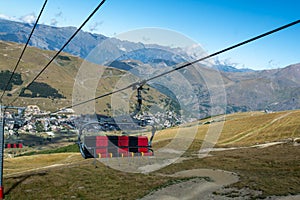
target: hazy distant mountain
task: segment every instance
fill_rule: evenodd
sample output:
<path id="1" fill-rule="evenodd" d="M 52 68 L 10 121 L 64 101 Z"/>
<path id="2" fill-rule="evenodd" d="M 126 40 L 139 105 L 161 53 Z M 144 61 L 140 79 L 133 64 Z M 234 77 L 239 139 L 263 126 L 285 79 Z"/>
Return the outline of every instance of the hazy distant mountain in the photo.
<path id="1" fill-rule="evenodd" d="M 257 71 L 241 73 L 223 73 L 226 77 L 233 81 L 233 82 L 226 87 L 227 97 L 228 103 L 239 106 L 243 105 L 247 106 L 247 110 L 260 110 L 267 109 L 276 111 L 281 110 L 300 109 L 300 63 L 292 65 L 279 69 Z"/>
<path id="2" fill-rule="evenodd" d="M 211 67 L 220 71 L 227 72 L 249 72 L 254 71 L 254 70 L 246 68 L 239 69 L 229 65 L 225 65 L 217 64 L 219 65 L 214 65 Z"/>
<path id="3" fill-rule="evenodd" d="M 221 77 L 223 81 L 227 99 L 226 112 L 230 113 L 233 112 L 259 110 L 271 110 L 275 111 L 296 109 L 300 109 L 300 63 L 298 64 L 292 65 L 279 69 L 256 71 L 253 70 L 239 71 L 233 69 L 233 73 L 228 70 L 221 70 Z M 188 71 L 181 71 L 181 73 L 189 82 L 193 87 L 193 93 L 185 96 L 184 93 L 187 93 L 189 89 L 178 81 L 178 86 L 176 83 L 172 83 L 173 92 L 180 95 L 183 102 L 187 102 L 195 96 L 197 96 L 202 112 L 206 114 L 210 112 L 211 107 L 210 103 L 211 99 L 210 92 L 207 87 L 207 82 L 200 80 L 203 77 L 208 76 L 212 79 L 217 78 L 219 72 L 208 67 L 202 66 L 196 66 L 198 67 L 197 71 L 192 70 Z M 151 76 L 155 76 L 155 69 L 157 66 L 152 63 L 151 68 L 146 64 L 139 61 L 129 60 L 124 61 L 119 61 L 112 63 L 113 67 L 127 69 L 136 76 L 144 77 L 144 74 L 151 74 Z M 172 98 L 174 98 L 174 94 L 170 95 L 170 92 L 168 88 L 162 86 L 159 80 L 152 82 L 153 87 Z M 187 109 L 193 109 L 193 102 L 187 104 Z M 163 67 L 168 68 L 169 66 L 160 64 L 159 67 Z M 220 105 L 216 108 L 221 109 L 225 105 Z M 218 88 L 218 85 L 213 85 L 212 88 Z M 198 72 L 200 72 L 200 76 L 194 75 Z"/>
<path id="4" fill-rule="evenodd" d="M 42 49 L 49 50 L 59 50 L 66 42 L 77 29 L 74 27 L 64 27 L 60 28 L 44 25 L 39 24 L 36 28 L 29 43 L 30 46 L 34 46 Z M 95 46 L 107 38 L 103 35 L 87 33 L 89 32 L 80 31 L 76 36 L 69 44 L 64 51 L 80 57 L 85 58 L 88 54 Z M 20 43 L 26 43 L 30 33 L 32 29 L 32 25 L 18 22 L 0 19 L 0 40 L 13 42 Z"/>
<path id="5" fill-rule="evenodd" d="M 85 59 L 98 45 L 101 51 L 95 59 L 93 56 L 88 57 L 89 60 L 103 65 L 106 62 L 110 62 L 127 53 L 131 52 L 130 56 L 134 56 L 134 58 L 145 62 L 153 61 L 164 58 L 167 60 L 172 61 L 173 54 L 171 54 L 161 48 L 149 48 L 152 50 L 145 50 L 144 44 L 118 40 L 114 38 L 108 38 L 99 34 L 94 34 L 82 31 L 81 30 L 63 51 Z M 59 50 L 76 30 L 76 27 L 61 27 L 61 28 L 44 25 L 39 24 L 36 28 L 29 43 L 30 46 L 32 46 L 47 50 Z M 28 37 L 32 29 L 32 25 L 8 20 L 0 19 L 0 40 L 21 43 L 26 43 Z M 177 61 L 181 62 L 182 60 Z"/>
<path id="6" fill-rule="evenodd" d="M 253 72 L 254 70 L 247 68 L 237 68 L 233 66 L 235 64 L 231 64 L 226 61 L 221 61 L 216 58 L 215 59 L 213 62 L 213 65 L 211 67 L 217 70 L 224 72 Z"/>
<path id="7" fill-rule="evenodd" d="M 169 66 L 184 62 L 194 60 L 203 54 L 195 49 L 190 49 L 172 48 L 155 44 L 151 45 L 146 45 L 141 43 L 137 43 L 126 41 L 122 41 L 115 38 L 109 38 L 99 34 L 93 34 L 88 32 L 80 31 L 63 51 L 73 55 L 78 56 L 92 62 L 99 64 L 108 64 L 116 60 L 122 60 L 130 58 L 135 60 L 139 60 L 144 63 L 155 64 L 163 62 Z M 76 30 L 76 27 L 55 27 L 39 24 L 36 28 L 29 44 L 31 46 L 46 50 L 59 50 Z M 32 29 L 32 25 L 8 20 L 0 19 L 0 40 L 21 43 L 26 43 L 28 37 Z"/>
<path id="8" fill-rule="evenodd" d="M 37 105 L 42 109 L 53 111 L 64 107 L 72 105 L 72 101 L 82 101 L 85 97 L 85 88 L 90 88 L 91 83 L 99 86 L 91 94 L 98 96 L 105 94 L 114 90 L 114 87 L 126 72 L 109 67 L 102 66 L 91 63 L 85 61 L 84 64 L 93 70 L 85 72 L 86 77 L 81 77 L 79 82 L 77 79 L 78 71 L 83 63 L 82 58 L 65 53 L 61 53 L 57 58 L 35 82 L 28 88 L 24 89 L 24 85 L 28 84 L 45 65 L 49 62 L 49 58 L 54 55 L 53 51 L 42 50 L 34 47 L 28 47 L 10 84 L 3 98 L 3 103 L 9 103 L 20 94 L 20 96 L 13 104 L 17 106 L 25 106 L 33 104 Z M 4 89 L 12 70 L 16 63 L 21 52 L 21 45 L 16 43 L 0 41 L 0 90 L 1 94 Z M 165 101 L 166 96 L 153 89 L 148 92 L 143 94 L 145 108 L 149 104 L 161 105 L 161 102 Z M 112 114 L 113 110 L 111 108 L 112 101 L 108 98 L 96 100 L 96 112 L 104 114 Z M 131 108 L 134 108 L 136 101 L 136 94 L 122 95 L 122 98 L 129 98 Z M 102 77 L 98 82 L 94 80 L 94 75 Z M 126 75 L 131 80 L 135 80 L 137 77 Z M 75 86 L 79 92 L 74 92 Z M 92 75 L 88 73 L 97 73 Z"/>
<path id="9" fill-rule="evenodd" d="M 164 80 L 156 80 L 151 83 L 156 89 L 173 98 L 176 96 L 186 105 L 186 109 L 193 111 L 195 102 L 200 104 L 201 117 L 209 115 L 211 109 L 210 100 L 210 92 L 218 91 L 219 85 L 212 85 L 212 91 L 208 91 L 207 82 L 203 77 L 208 77 L 213 80 L 220 75 L 226 91 L 227 105 L 219 105 L 217 110 L 225 110 L 231 112 L 268 109 L 273 110 L 300 109 L 300 64 L 291 65 L 281 69 L 255 71 L 248 69 L 238 69 L 227 64 L 212 62 L 213 64 L 205 63 L 201 65 L 197 64 L 191 67 L 187 70 L 183 69 L 175 75 L 176 83 L 171 82 L 171 76 L 166 76 Z M 128 71 L 142 79 L 146 79 L 153 76 L 170 69 L 173 65 L 193 60 L 200 57 L 204 54 L 196 49 L 189 49 L 173 48 L 156 45 L 148 45 L 126 41 L 122 41 L 114 38 L 108 38 L 102 35 L 81 31 L 66 48 L 65 51 L 74 55 L 79 56 L 95 63 L 108 65 L 115 68 Z M 72 27 L 66 27 L 60 28 L 43 25 L 38 25 L 29 44 L 36 47 L 47 50 L 58 50 L 68 39 L 75 32 L 76 28 Z M 32 27 L 32 25 L 0 19 L 0 40 L 22 43 L 26 42 Z M 191 85 L 184 86 L 183 81 L 187 81 Z M 194 66 L 198 70 L 193 69 Z M 221 71 L 221 75 L 217 74 Z"/>

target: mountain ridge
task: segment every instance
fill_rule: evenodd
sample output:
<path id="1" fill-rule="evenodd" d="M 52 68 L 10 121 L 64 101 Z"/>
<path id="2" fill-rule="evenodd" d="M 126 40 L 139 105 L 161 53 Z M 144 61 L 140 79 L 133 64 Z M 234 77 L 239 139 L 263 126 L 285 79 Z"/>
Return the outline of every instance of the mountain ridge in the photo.
<path id="1" fill-rule="evenodd" d="M 217 77 L 221 77 L 225 88 L 227 101 L 226 112 L 233 112 L 269 109 L 273 111 L 295 109 L 300 108 L 300 63 L 287 66 L 283 68 L 257 71 L 245 69 L 238 69 L 229 65 L 216 62 L 217 66 L 206 66 L 207 63 L 195 64 L 187 70 L 183 69 L 178 72 L 184 79 L 189 81 L 193 88 L 194 92 L 188 96 L 186 92 L 188 88 L 183 88 L 181 84 L 173 85 L 174 93 L 179 92 L 183 102 L 185 102 L 190 109 L 194 109 L 194 102 L 190 99 L 198 98 L 200 105 L 200 112 L 206 113 L 202 117 L 208 116 L 211 109 L 210 102 L 211 102 L 210 95 L 205 80 L 201 80 L 201 73 L 210 79 Z M 162 72 L 172 69 L 172 67 L 189 61 L 193 58 L 181 50 L 183 49 L 165 47 L 157 45 L 145 45 L 141 43 L 133 43 L 86 32 L 81 31 L 65 49 L 74 56 L 68 55 L 66 56 L 78 60 L 80 56 L 86 56 L 87 60 L 92 61 L 98 64 L 104 64 L 118 69 L 127 71 L 139 77 L 143 80 Z M 44 25 L 38 25 L 37 29 L 34 33 L 31 43 L 33 45 L 39 45 L 43 48 L 51 48 L 55 51 L 61 47 L 57 44 L 64 43 L 71 34 L 77 28 L 73 27 L 56 28 Z M 21 43 L 27 40 L 25 36 L 29 31 L 31 25 L 0 19 L 0 40 L 15 39 L 17 43 Z M 73 71 L 79 67 L 74 65 L 68 67 L 68 61 L 64 59 L 65 54 L 63 52 L 61 59 L 57 58 L 54 62 L 59 66 L 66 65 L 65 70 Z M 42 58 L 46 56 L 45 60 L 32 55 L 32 58 L 27 58 L 27 60 L 40 59 L 40 63 L 45 63 L 53 53 L 42 53 Z M 160 86 L 156 84 L 156 89 L 175 97 L 169 90 L 164 91 L 164 87 Z M 219 105 L 218 110 L 224 110 L 224 105 Z M 90 49 L 100 53 L 93 55 L 93 51 L 90 55 Z M 49 32 L 45 38 L 45 31 Z M 37 55 L 41 55 L 36 48 Z M 100 48 L 96 45 L 101 42 Z M 212 87 L 217 89 L 217 84 Z M 54 43 L 58 46 L 50 46 Z M 2 52 L 3 56 L 8 53 Z M 12 27 L 17 24 L 19 27 Z M 3 66 L 2 69 L 8 69 Z"/>
<path id="2" fill-rule="evenodd" d="M 242 111 L 267 110 L 278 111 L 300 109 L 300 80 L 296 77 L 300 77 L 300 63 L 298 63 L 279 69 L 256 71 L 252 70 L 244 72 L 227 72 L 215 70 L 215 69 L 203 66 L 198 66 L 198 72 L 203 75 L 207 74 L 213 78 L 217 77 L 217 74 L 220 73 L 226 93 L 227 101 L 226 112 L 229 113 Z M 194 87 L 194 95 L 199 97 L 200 106 L 203 112 L 208 113 L 211 108 L 204 106 L 209 104 L 211 98 L 205 82 L 201 81 L 193 81 L 193 70 L 191 70 L 188 75 L 187 72 L 182 72 Z M 115 67 L 126 66 L 135 75 L 139 77 L 143 75 L 147 69 L 147 64 L 132 60 L 128 61 L 120 61 L 113 63 Z M 151 85 L 164 94 L 168 94 L 170 92 L 161 87 L 154 84 Z M 170 67 L 165 65 L 165 69 Z M 156 74 L 152 74 L 153 77 Z M 218 87 L 217 85 L 212 87 Z"/>
<path id="3" fill-rule="evenodd" d="M 196 59 L 204 53 L 198 51 L 203 49 L 189 49 L 173 48 L 165 46 L 161 46 L 156 44 L 147 44 L 124 41 L 114 38 L 110 38 L 103 35 L 88 32 L 80 30 L 78 34 L 73 39 L 65 48 L 63 51 L 82 58 L 94 63 L 103 65 L 113 61 L 116 59 L 122 59 L 122 56 L 128 54 L 138 60 L 149 63 L 163 59 L 167 62 L 167 65 L 173 65 L 187 61 L 191 61 Z M 62 46 L 77 29 L 76 27 L 56 27 L 42 24 L 38 24 L 29 42 L 29 45 L 46 50 L 59 50 Z M 0 40 L 25 44 L 33 25 L 20 22 L 12 21 L 0 18 Z M 242 72 L 250 69 L 238 69 L 232 66 L 224 65 L 216 63 L 214 67 L 221 71 L 234 72 Z M 97 58 L 89 55 L 99 48 L 99 44 L 103 46 L 101 54 L 97 54 Z"/>
<path id="4" fill-rule="evenodd" d="M 74 101 L 78 98 L 77 102 L 84 97 L 77 96 L 85 94 L 73 94 L 78 71 L 83 64 L 95 69 L 96 73 L 102 76 L 97 84 L 98 85 L 94 95 L 98 96 L 112 91 L 119 80 L 127 72 L 109 67 L 98 65 L 84 61 L 81 58 L 62 52 L 55 60 L 36 81 L 33 82 L 33 87 L 29 87 L 24 92 L 23 87 L 31 81 L 36 74 L 40 72 L 41 68 L 46 65 L 55 53 L 54 51 L 44 50 L 29 46 L 20 63 L 15 75 L 18 79 L 10 86 L 3 98 L 3 103 L 8 103 L 20 93 L 20 96 L 14 104 L 20 106 L 25 106 L 33 104 L 39 105 L 41 109 L 51 111 L 60 109 L 64 107 L 72 105 L 72 101 Z M 9 75 L 19 56 L 21 52 L 23 45 L 11 42 L 0 41 L 0 75 Z M 103 99 L 95 101 L 96 107 L 95 112 L 110 115 L 111 113 L 111 99 L 103 98 Z M 158 104 L 167 97 L 153 89 L 148 94 L 144 95 L 144 102 L 146 106 L 152 102 Z M 130 107 L 134 107 L 136 102 L 135 101 L 134 90 L 133 93 L 129 93 L 128 97 L 130 100 Z M 85 82 L 91 81 L 88 79 L 83 79 L 80 87 L 86 87 Z M 2 92 L 6 83 L 4 84 L 0 84 L 0 92 Z M 134 80 L 137 78 L 133 76 L 129 79 Z M 40 91 L 40 89 L 46 90 L 48 91 Z M 151 95 L 151 99 L 147 98 Z"/>
<path id="5" fill-rule="evenodd" d="M 62 46 L 77 29 L 76 27 L 56 27 L 40 24 L 38 24 L 29 42 L 29 46 L 34 46 L 46 50 L 59 50 Z M 108 38 L 99 34 L 94 34 L 82 31 L 80 31 L 63 51 L 84 58 L 88 55 L 89 51 L 88 50 L 95 48 L 96 44 Z M 0 40 L 9 41 L 19 43 L 26 43 L 28 36 L 32 29 L 32 25 L 24 23 L 0 19 Z"/>

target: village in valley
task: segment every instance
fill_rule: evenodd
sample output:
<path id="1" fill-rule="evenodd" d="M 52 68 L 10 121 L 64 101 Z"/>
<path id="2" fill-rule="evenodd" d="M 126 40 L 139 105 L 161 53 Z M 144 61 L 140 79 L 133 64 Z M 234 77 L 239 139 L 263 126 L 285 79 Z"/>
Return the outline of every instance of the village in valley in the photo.
<path id="1" fill-rule="evenodd" d="M 46 148 L 46 144 L 52 144 L 76 142 L 78 134 L 78 126 L 92 122 L 98 122 L 100 126 L 100 131 L 111 131 L 118 132 L 120 129 L 115 121 L 115 119 L 104 115 L 76 115 L 73 109 L 62 109 L 54 114 L 49 111 L 42 110 L 36 105 L 30 105 L 26 107 L 15 107 L 7 108 L 5 114 L 5 144 L 8 149 L 29 147 Z M 174 112 L 170 111 L 166 111 L 166 113 L 161 113 L 159 112 L 154 115 L 146 113 L 137 115 L 133 124 L 143 122 L 143 125 L 156 124 L 158 129 L 170 128 L 170 127 L 178 125 L 182 123 L 181 117 Z M 121 121 L 125 119 L 116 119 Z"/>

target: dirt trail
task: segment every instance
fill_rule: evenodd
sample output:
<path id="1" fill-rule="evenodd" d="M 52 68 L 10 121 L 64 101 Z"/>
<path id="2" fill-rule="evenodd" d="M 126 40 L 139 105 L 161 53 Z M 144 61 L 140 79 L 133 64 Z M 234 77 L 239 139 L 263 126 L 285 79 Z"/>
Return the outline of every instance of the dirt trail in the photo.
<path id="1" fill-rule="evenodd" d="M 282 115 L 276 118 L 269 123 L 272 124 L 277 121 L 291 114 L 291 112 L 289 112 L 287 113 Z"/>
<path id="2" fill-rule="evenodd" d="M 164 176 L 168 176 L 181 178 L 196 177 L 200 178 L 194 178 L 190 180 L 175 184 L 161 189 L 149 194 L 140 200 L 150 200 L 154 199 L 167 200 L 172 200 L 183 199 L 187 200 L 190 199 L 192 200 L 197 199 L 206 200 L 210 199 L 213 192 L 227 185 L 233 184 L 239 180 L 238 176 L 234 173 L 221 170 L 205 169 L 195 169 L 191 170 L 181 171 L 171 175 L 162 175 Z M 208 177 L 213 181 L 207 181 L 200 177 Z"/>
<path id="3" fill-rule="evenodd" d="M 147 195 L 139 200 L 157 200 L 155 199 L 164 200 L 248 200 L 253 199 L 250 194 L 260 193 L 260 191 L 253 191 L 246 188 L 235 191 L 241 194 L 238 196 L 222 195 L 222 193 L 226 194 L 231 193 L 229 188 L 225 188 L 225 186 L 232 184 L 238 181 L 239 179 L 237 174 L 230 172 L 221 170 L 207 169 L 195 169 L 191 170 L 181 171 L 171 175 L 160 174 L 161 176 L 165 176 L 183 178 L 187 178 L 191 177 L 192 179 L 174 184 L 160 189 L 153 192 Z M 300 195 L 293 195 L 288 196 L 272 196 L 265 199 L 267 200 L 300 200 Z M 213 181 L 207 181 L 202 177 L 208 177 Z"/>
<path id="4" fill-rule="evenodd" d="M 279 197 L 275 197 L 274 196 L 275 200 L 300 200 L 300 195 L 295 195 L 293 196 Z"/>
<path id="5" fill-rule="evenodd" d="M 27 173 L 31 173 L 38 172 L 42 170 L 45 170 L 53 168 L 59 168 L 64 167 L 81 163 L 85 162 L 85 160 L 73 160 L 73 157 L 77 156 L 77 154 L 69 154 L 65 159 L 61 161 L 63 163 L 56 163 L 43 166 L 39 167 L 37 167 L 30 169 L 25 169 L 17 172 L 13 172 L 6 174 L 4 174 L 4 178 L 8 178 L 22 175 Z"/>

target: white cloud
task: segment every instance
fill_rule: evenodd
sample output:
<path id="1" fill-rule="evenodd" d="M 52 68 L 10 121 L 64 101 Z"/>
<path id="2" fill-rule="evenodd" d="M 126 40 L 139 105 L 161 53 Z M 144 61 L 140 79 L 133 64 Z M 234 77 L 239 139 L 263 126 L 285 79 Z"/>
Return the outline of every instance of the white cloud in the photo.
<path id="1" fill-rule="evenodd" d="M 55 17 L 51 18 L 50 22 L 50 26 L 57 26 L 59 22 L 63 17 L 63 12 L 61 11 L 57 12 L 59 13 L 54 14 L 54 16 Z"/>
<path id="2" fill-rule="evenodd" d="M 236 62 L 233 62 L 231 57 L 227 58 L 220 59 L 219 57 L 215 57 L 212 61 L 213 61 L 214 65 L 218 65 L 231 66 L 235 68 L 240 69 L 246 68 L 244 64 Z"/>
<path id="3" fill-rule="evenodd" d="M 142 39 L 144 42 L 148 42 L 152 39 L 149 37 L 143 36 Z"/>
<path id="4" fill-rule="evenodd" d="M 269 69 L 273 69 L 280 68 L 280 62 L 277 61 L 273 59 L 272 59 L 268 61 L 268 67 Z"/>
<path id="5" fill-rule="evenodd" d="M 55 17 L 62 17 L 63 15 L 62 11 L 58 12 L 56 15 L 55 13 Z"/>
<path id="6" fill-rule="evenodd" d="M 91 32 L 96 31 L 99 29 L 97 28 L 103 24 L 103 21 L 100 22 L 95 22 L 89 26 L 89 29 Z"/>
<path id="7" fill-rule="evenodd" d="M 50 25 L 53 26 L 57 26 L 58 22 L 55 18 L 52 18 L 50 22 Z"/>
<path id="8" fill-rule="evenodd" d="M 0 18 L 2 19 L 14 21 L 19 21 L 17 18 L 8 16 L 4 14 L 0 14 Z"/>
<path id="9" fill-rule="evenodd" d="M 35 22 L 37 18 L 35 14 L 36 13 L 31 13 L 20 17 L 19 20 L 23 21 L 22 22 L 31 24 L 35 23 Z"/>

